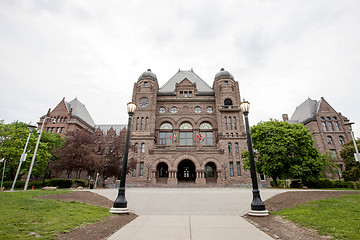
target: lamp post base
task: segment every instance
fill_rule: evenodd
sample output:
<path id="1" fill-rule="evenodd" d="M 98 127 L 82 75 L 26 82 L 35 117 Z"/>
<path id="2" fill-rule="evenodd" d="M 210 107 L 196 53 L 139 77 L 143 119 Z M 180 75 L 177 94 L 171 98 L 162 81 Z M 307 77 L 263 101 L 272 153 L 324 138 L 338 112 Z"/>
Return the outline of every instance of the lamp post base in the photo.
<path id="1" fill-rule="evenodd" d="M 256 216 L 260 217 L 267 216 L 269 215 L 269 211 L 265 210 L 250 210 L 248 213 L 248 215 L 252 216 Z"/>
<path id="2" fill-rule="evenodd" d="M 129 213 L 129 209 L 127 208 L 113 208 L 115 207 L 111 208 L 109 212 L 115 214 L 127 214 Z"/>

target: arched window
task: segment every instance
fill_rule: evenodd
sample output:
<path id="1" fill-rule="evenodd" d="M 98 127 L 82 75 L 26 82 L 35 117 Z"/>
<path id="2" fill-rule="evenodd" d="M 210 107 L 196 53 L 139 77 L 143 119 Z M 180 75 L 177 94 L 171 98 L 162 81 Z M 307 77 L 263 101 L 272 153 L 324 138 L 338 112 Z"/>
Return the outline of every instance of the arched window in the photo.
<path id="1" fill-rule="evenodd" d="M 327 136 L 327 142 L 328 144 L 332 144 L 333 143 L 332 138 L 331 136 Z"/>
<path id="2" fill-rule="evenodd" d="M 230 143 L 228 143 L 228 152 L 231 153 L 232 151 L 232 144 Z"/>
<path id="3" fill-rule="evenodd" d="M 203 145 L 214 145 L 213 140 L 213 128 L 211 124 L 207 122 L 204 122 L 200 124 L 200 139 L 201 137 L 200 144 Z"/>
<path id="4" fill-rule="evenodd" d="M 140 122 L 139 117 L 137 117 L 136 124 L 136 130 L 139 130 L 139 120 Z"/>
<path id="5" fill-rule="evenodd" d="M 145 143 L 142 143 L 141 146 L 141 153 L 145 153 Z"/>
<path id="6" fill-rule="evenodd" d="M 328 124 L 329 131 L 333 131 L 333 129 L 331 121 L 329 121 Z"/>
<path id="7" fill-rule="evenodd" d="M 236 117 L 233 117 L 234 129 L 237 130 L 237 128 Z"/>
<path id="8" fill-rule="evenodd" d="M 229 130 L 232 130 L 232 121 L 231 117 L 228 118 L 229 122 Z"/>
<path id="9" fill-rule="evenodd" d="M 339 136 L 339 141 L 342 146 L 345 142 L 343 137 L 341 136 Z"/>
<path id="10" fill-rule="evenodd" d="M 193 131 L 192 133 L 193 128 L 191 124 L 189 122 L 185 122 L 180 125 L 180 133 L 179 137 L 180 145 L 193 145 Z"/>
<path id="11" fill-rule="evenodd" d="M 226 106 L 233 105 L 232 100 L 230 99 L 225 99 L 224 102 L 225 107 Z"/>
<path id="12" fill-rule="evenodd" d="M 173 127 L 170 122 L 166 122 L 162 124 L 161 124 L 159 132 L 159 144 L 162 145 L 170 145 L 172 144 L 173 134 Z"/>
<path id="13" fill-rule="evenodd" d="M 237 142 L 235 144 L 235 153 L 239 153 L 239 146 Z"/>
<path id="14" fill-rule="evenodd" d="M 138 143 L 135 143 L 134 148 L 135 153 L 138 153 Z"/>
<path id="15" fill-rule="evenodd" d="M 229 130 L 227 128 L 227 117 L 224 117 L 224 120 L 225 130 Z"/>
<path id="16" fill-rule="evenodd" d="M 145 124 L 145 130 L 148 130 L 148 117 L 146 117 Z"/>

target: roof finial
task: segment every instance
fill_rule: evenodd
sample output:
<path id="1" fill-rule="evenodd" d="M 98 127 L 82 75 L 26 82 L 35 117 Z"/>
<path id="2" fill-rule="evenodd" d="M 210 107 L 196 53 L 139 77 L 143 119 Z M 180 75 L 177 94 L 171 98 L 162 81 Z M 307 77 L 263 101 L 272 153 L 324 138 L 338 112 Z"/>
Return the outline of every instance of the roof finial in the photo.
<path id="1" fill-rule="evenodd" d="M 151 73 L 151 69 L 150 68 L 146 71 L 150 71 Z"/>
<path id="2" fill-rule="evenodd" d="M 222 67 L 220 71 L 224 71 L 224 67 L 223 69 Z"/>

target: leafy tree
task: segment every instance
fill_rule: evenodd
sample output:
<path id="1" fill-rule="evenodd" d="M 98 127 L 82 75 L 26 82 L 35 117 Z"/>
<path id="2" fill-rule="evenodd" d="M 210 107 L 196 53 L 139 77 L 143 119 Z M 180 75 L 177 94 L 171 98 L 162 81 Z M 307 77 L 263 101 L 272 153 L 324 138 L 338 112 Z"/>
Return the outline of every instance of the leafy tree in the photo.
<path id="1" fill-rule="evenodd" d="M 265 122 L 261 122 L 251 128 L 252 137 L 254 149 L 257 150 L 258 156 L 258 160 L 256 165 L 258 171 L 269 176 L 273 179 L 275 184 L 277 179 L 286 178 L 296 178 L 304 180 L 311 178 L 318 178 L 325 167 L 325 159 L 313 145 L 314 141 L 308 129 L 307 129 L 301 124 L 283 122 L 276 120 L 272 120 Z"/>
<path id="2" fill-rule="evenodd" d="M 5 172 L 5 180 L 13 180 L 15 176 L 19 163 L 20 158 L 26 143 L 29 133 L 29 129 L 28 124 L 16 121 L 9 124 L 4 124 L 4 121 L 0 121 L 0 158 L 4 158 L 7 162 Z M 44 170 L 48 163 L 52 155 L 52 150 L 62 145 L 62 140 L 59 134 L 43 132 L 39 145 L 32 173 L 32 176 L 38 177 L 44 173 Z M 22 167 L 19 174 L 19 179 L 28 172 L 33 155 L 38 136 L 38 133 L 34 130 L 30 137 L 26 153 L 27 153 L 26 161 L 22 163 Z"/>
<path id="3" fill-rule="evenodd" d="M 66 139 L 64 144 L 58 151 L 58 159 L 52 163 L 52 169 L 57 172 L 66 171 L 68 178 L 72 172 L 76 172 L 76 178 L 80 178 L 81 172 L 86 171 L 90 176 L 94 176 L 95 170 L 100 163 L 100 156 L 96 154 L 96 150 L 95 135 L 89 133 L 84 131 L 74 131 L 66 133 Z"/>
<path id="4" fill-rule="evenodd" d="M 350 141 L 350 142 L 344 144 L 343 149 L 340 153 L 341 156 L 344 161 L 345 165 L 345 170 L 343 173 L 344 179 L 347 181 L 358 181 L 360 178 L 360 162 L 357 162 L 354 157 L 355 149 L 353 142 L 354 141 Z M 356 143 L 359 150 L 360 147 L 360 139 L 356 141 Z"/>

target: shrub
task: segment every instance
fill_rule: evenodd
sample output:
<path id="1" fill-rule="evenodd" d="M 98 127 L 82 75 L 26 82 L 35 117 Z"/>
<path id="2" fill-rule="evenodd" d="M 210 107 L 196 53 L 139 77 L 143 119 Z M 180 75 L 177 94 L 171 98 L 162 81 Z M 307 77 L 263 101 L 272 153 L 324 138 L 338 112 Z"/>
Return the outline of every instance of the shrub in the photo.
<path id="1" fill-rule="evenodd" d="M 292 181 L 291 179 L 290 188 L 302 188 L 303 185 L 300 179 L 293 179 Z"/>
<path id="2" fill-rule="evenodd" d="M 287 181 L 288 180 L 277 180 L 277 185 L 280 187 L 285 188 L 289 187 L 289 185 Z M 274 181 L 272 180 L 271 179 L 270 184 L 272 187 L 275 187 Z"/>
<path id="3" fill-rule="evenodd" d="M 325 178 L 322 178 L 318 179 L 310 179 L 305 181 L 304 184 L 309 188 L 333 188 L 334 186 L 333 182 L 330 180 Z"/>
<path id="4" fill-rule="evenodd" d="M 45 186 L 52 186 L 60 188 L 70 188 L 72 185 L 72 180 L 70 179 L 50 179 L 48 184 Z"/>
<path id="5" fill-rule="evenodd" d="M 82 186 L 80 187 L 85 187 L 87 186 L 87 182 L 85 180 L 81 179 L 74 179 L 73 181 L 73 185 L 71 186 L 76 187 Z"/>
<path id="6" fill-rule="evenodd" d="M 337 188 L 345 188 L 346 186 L 345 187 L 345 182 L 342 180 L 333 180 L 334 187 Z"/>
<path id="7" fill-rule="evenodd" d="M 344 182 L 346 188 L 350 188 L 354 189 L 355 187 L 354 182 L 349 181 L 345 181 L 347 182 Z"/>
<path id="8" fill-rule="evenodd" d="M 6 190 L 7 189 L 9 190 L 11 187 L 13 183 L 13 181 L 4 181 L 3 184 L 3 188 L 4 186 Z M 20 188 L 18 189 L 24 188 L 25 184 L 25 182 L 23 181 L 18 181 L 20 180 L 16 181 L 15 188 Z"/>

